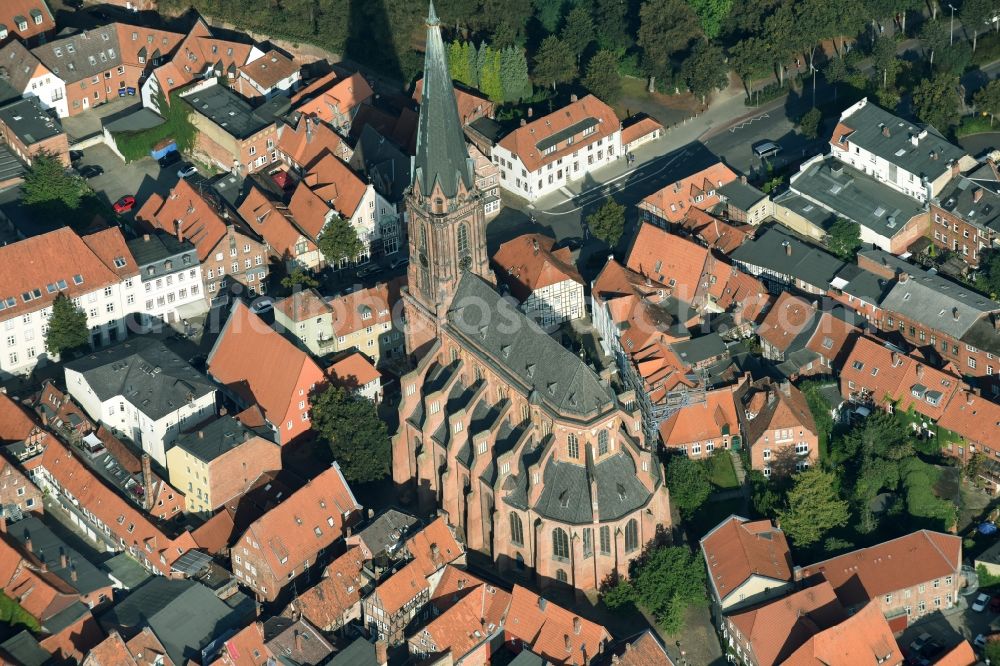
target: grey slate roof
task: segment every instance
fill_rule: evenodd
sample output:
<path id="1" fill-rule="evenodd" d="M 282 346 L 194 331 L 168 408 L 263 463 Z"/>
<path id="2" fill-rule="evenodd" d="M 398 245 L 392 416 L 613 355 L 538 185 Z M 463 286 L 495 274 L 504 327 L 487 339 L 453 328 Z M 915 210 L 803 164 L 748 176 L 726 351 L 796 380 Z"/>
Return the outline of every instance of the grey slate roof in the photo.
<path id="1" fill-rule="evenodd" d="M 428 19 L 422 95 L 417 129 L 416 152 L 413 163 L 413 180 L 424 194 L 429 194 L 437 181 L 446 197 L 452 198 L 457 194 L 460 181 L 469 192 L 474 188 L 472 160 L 468 157 L 462 125 L 460 121 L 439 22 L 431 2 Z"/>
<path id="2" fill-rule="evenodd" d="M 459 283 L 447 316 L 448 326 L 471 343 L 467 346 L 486 361 L 510 373 L 531 389 L 531 399 L 544 401 L 565 412 L 576 414 L 585 414 L 612 406 L 616 400 L 610 388 L 580 359 L 543 332 L 511 303 L 502 297 L 480 277 L 467 271 Z"/>
<path id="3" fill-rule="evenodd" d="M 36 97 L 27 97 L 0 108 L 0 120 L 27 146 L 64 133 L 59 120 L 44 110 Z"/>
<path id="4" fill-rule="evenodd" d="M 246 139 L 274 122 L 276 117 L 266 104 L 256 109 L 225 86 L 215 85 L 181 97 L 197 112 L 210 120 L 236 139 Z"/>
<path id="5" fill-rule="evenodd" d="M 364 542 L 372 551 L 373 557 L 377 557 L 384 552 L 391 552 L 400 542 L 406 538 L 414 527 L 419 525 L 418 519 L 410 514 L 390 508 L 380 514 L 364 527 L 356 532 L 356 536 Z"/>
<path id="6" fill-rule="evenodd" d="M 206 463 L 210 462 L 236 447 L 259 434 L 245 426 L 233 416 L 225 415 L 180 436 L 174 444 Z"/>
<path id="7" fill-rule="evenodd" d="M 523 649 L 507 666 L 546 666 L 547 663 L 543 658 L 527 649 Z"/>
<path id="8" fill-rule="evenodd" d="M 632 459 L 626 453 L 619 453 L 592 465 L 597 497 L 591 497 L 587 466 L 552 459 L 546 464 L 543 474 L 543 489 L 534 508 L 539 515 L 558 521 L 574 524 L 584 524 L 593 522 L 592 502 L 597 501 L 599 519 L 603 521 L 616 520 L 640 507 L 648 501 L 650 494 L 638 479 Z"/>
<path id="9" fill-rule="evenodd" d="M 847 141 L 858 145 L 891 163 L 916 175 L 933 180 L 950 169 L 949 161 L 961 159 L 966 151 L 948 142 L 933 126 L 922 126 L 908 122 L 869 102 L 840 122 L 853 129 Z M 910 137 L 919 136 L 926 128 L 927 134 L 914 145 Z M 883 126 L 889 129 L 889 137 L 883 135 Z M 841 137 L 833 137 L 834 142 Z M 936 160 L 931 154 L 936 154 Z"/>
<path id="10" fill-rule="evenodd" d="M 215 391 L 215 386 L 203 375 L 157 340 L 145 338 L 134 339 L 99 350 L 65 364 L 66 368 L 82 373 L 92 389 L 102 401 L 118 396 L 123 396 L 150 419 L 158 420 L 187 403 L 189 396 L 199 398 Z"/>
<path id="11" fill-rule="evenodd" d="M 20 97 L 25 90 L 36 68 L 40 63 L 39 59 L 18 40 L 14 39 L 0 49 L 0 79 L 16 91 L 16 97 Z"/>
<path id="12" fill-rule="evenodd" d="M 8 535 L 23 546 L 30 536 L 32 547 L 32 552 L 46 563 L 48 570 L 81 594 L 88 594 L 112 583 L 108 575 L 100 570 L 76 550 L 64 541 L 36 516 L 28 513 L 24 518 L 8 526 Z M 67 558 L 67 566 L 62 566 L 61 557 L 64 553 Z M 75 569 L 77 580 L 72 581 L 72 573 Z"/>
<path id="13" fill-rule="evenodd" d="M 178 241 L 176 236 L 160 230 L 156 230 L 151 233 L 127 240 L 128 247 L 140 270 L 142 279 L 147 281 L 152 278 L 160 277 L 166 274 L 189 269 L 199 265 L 195 246 L 188 240 Z M 172 261 L 172 268 L 168 270 L 165 263 L 168 260 Z M 187 256 L 187 263 L 183 260 Z M 148 272 L 152 268 L 152 273 Z"/>
<path id="14" fill-rule="evenodd" d="M 987 163 L 966 175 L 961 175 L 951 181 L 947 187 L 941 192 L 938 202 L 942 208 L 968 222 L 1000 232 L 1000 184 L 997 180 L 992 167 Z M 979 202 L 975 201 L 975 196 L 978 190 L 982 191 Z"/>
<path id="15" fill-rule="evenodd" d="M 334 656 L 332 660 L 328 662 L 328 666 L 379 666 L 374 645 L 363 638 L 357 638 L 349 645 Z"/>
<path id="16" fill-rule="evenodd" d="M 672 344 L 672 349 L 680 357 L 683 362 L 694 365 L 725 353 L 727 348 L 725 343 L 716 332 Z"/>
<path id="17" fill-rule="evenodd" d="M 123 64 L 120 51 L 117 32 L 113 25 L 106 25 L 65 38 L 43 44 L 33 49 L 32 53 L 51 71 L 68 84 L 90 79 L 94 75 L 102 75 L 106 70 L 115 68 Z M 103 75 L 100 85 L 104 85 Z"/>
<path id="18" fill-rule="evenodd" d="M 809 284 L 825 290 L 829 288 L 829 283 L 843 268 L 845 263 L 824 250 L 808 244 L 777 226 L 772 226 L 765 229 L 733 251 L 730 256 L 733 261 L 774 271 L 781 274 L 791 275 Z M 786 253 L 786 242 L 791 249 L 791 254 Z"/>
<path id="19" fill-rule="evenodd" d="M 844 281 L 843 292 L 861 299 L 870 304 L 879 304 L 891 288 L 893 283 L 883 277 L 852 264 L 847 264 L 836 276 Z"/>
<path id="20" fill-rule="evenodd" d="M 740 179 L 736 179 L 718 188 L 717 192 L 731 204 L 737 208 L 744 211 L 748 210 L 754 205 L 768 196 L 752 185 L 744 182 Z"/>
<path id="21" fill-rule="evenodd" d="M 824 208 L 815 204 L 792 190 L 787 190 L 774 198 L 774 203 L 792 211 L 824 231 L 828 231 L 836 220 L 836 216 Z"/>
<path id="22" fill-rule="evenodd" d="M 42 666 L 49 663 L 54 663 L 52 655 L 42 647 L 38 641 L 26 628 L 0 644 L 0 654 L 7 655 L 15 660 L 19 666 Z"/>
<path id="23" fill-rule="evenodd" d="M 102 566 L 114 579 L 118 581 L 128 590 L 136 588 L 153 576 L 132 557 L 123 551 L 103 562 Z"/>
<path id="24" fill-rule="evenodd" d="M 411 159 L 400 151 L 393 142 L 384 137 L 371 125 L 365 125 L 362 129 L 349 164 L 356 171 L 369 179 L 378 193 L 392 203 L 397 203 L 403 200 L 404 193 L 411 180 Z"/>
<path id="25" fill-rule="evenodd" d="M 923 206 L 913 199 L 830 156 L 815 162 L 791 178 L 790 189 L 815 202 L 835 214 L 870 229 L 880 236 L 890 238 L 903 229 L 904 224 L 924 211 Z"/>

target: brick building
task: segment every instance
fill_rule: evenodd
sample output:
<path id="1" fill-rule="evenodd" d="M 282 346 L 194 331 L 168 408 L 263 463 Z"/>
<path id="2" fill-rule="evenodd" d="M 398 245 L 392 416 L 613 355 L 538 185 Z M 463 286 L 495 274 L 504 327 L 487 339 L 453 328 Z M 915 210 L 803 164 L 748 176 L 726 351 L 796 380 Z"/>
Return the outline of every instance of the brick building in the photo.
<path id="1" fill-rule="evenodd" d="M 19 40 L 24 43 L 31 45 L 43 43 L 55 33 L 56 26 L 54 18 L 45 0 L 5 0 L 0 11 L 0 44 Z"/>
<path id="2" fill-rule="evenodd" d="M 275 99 L 255 108 L 225 86 L 215 83 L 211 85 L 198 85 L 182 94 L 180 103 L 188 103 L 192 109 L 191 122 L 198 129 L 194 150 L 224 171 L 247 174 L 266 168 L 277 160 L 277 113 L 287 109 L 287 100 Z"/>
<path id="3" fill-rule="evenodd" d="M 18 510 L 22 512 L 29 512 L 44 513 L 44 508 L 41 491 L 22 471 L 9 460 L 0 457 L 0 506 L 5 516 Z"/>
<path id="4" fill-rule="evenodd" d="M 643 219 L 665 228 L 672 224 L 677 224 L 683 219 L 691 208 L 698 208 L 708 210 L 722 202 L 721 187 L 738 180 L 737 174 L 720 161 L 689 176 L 681 179 L 644 198 L 638 205 Z"/>
<path id="5" fill-rule="evenodd" d="M 349 547 L 346 553 L 338 557 L 328 565 L 321 580 L 314 586 L 299 594 L 289 607 L 290 613 L 298 613 L 321 630 L 327 632 L 336 632 L 349 623 L 362 620 L 361 599 L 371 592 L 373 581 L 365 567 L 365 560 L 359 547 Z"/>
<path id="6" fill-rule="evenodd" d="M 324 258 L 315 241 L 307 232 L 300 227 L 286 205 L 282 201 L 273 199 L 255 184 L 250 184 L 248 192 L 238 208 L 239 214 L 250 228 L 266 242 L 270 256 L 283 263 L 290 273 L 297 268 L 310 270 L 319 269 L 325 264 Z"/>
<path id="7" fill-rule="evenodd" d="M 766 478 L 772 474 L 785 475 L 815 465 L 819 460 L 818 429 L 803 394 L 788 382 L 777 383 L 766 378 L 757 381 L 744 383 L 736 395 L 738 413 L 746 447 L 750 455 L 751 467 L 762 472 Z"/>
<path id="8" fill-rule="evenodd" d="M 994 162 L 986 162 L 967 174 L 957 176 L 944 189 L 939 196 L 930 201 L 931 227 L 933 242 L 940 249 L 952 251 L 972 267 L 978 267 L 982 250 L 992 248 L 997 240 L 1000 227 L 1000 175 Z"/>
<path id="9" fill-rule="evenodd" d="M 505 285 L 527 316 L 543 327 L 553 326 L 569 320 L 580 318 L 585 315 L 584 281 L 574 263 L 571 250 L 566 247 L 554 249 L 555 239 L 539 234 L 525 234 L 502 244 L 492 259 L 500 283 Z"/>
<path id="10" fill-rule="evenodd" d="M 48 153 L 60 160 L 64 166 L 69 166 L 69 146 L 67 136 L 58 120 L 48 114 L 37 97 L 28 97 L 3 106 L 0 110 L 0 136 L 13 152 L 30 166 L 34 156 L 42 152 Z"/>
<path id="11" fill-rule="evenodd" d="M 659 433 L 662 444 L 668 451 L 682 454 L 693 459 L 709 458 L 716 450 L 724 453 L 730 449 L 737 450 L 742 447 L 742 440 L 735 396 L 738 386 L 729 386 L 705 392 L 705 401 L 685 406 L 675 411 L 659 425 Z"/>

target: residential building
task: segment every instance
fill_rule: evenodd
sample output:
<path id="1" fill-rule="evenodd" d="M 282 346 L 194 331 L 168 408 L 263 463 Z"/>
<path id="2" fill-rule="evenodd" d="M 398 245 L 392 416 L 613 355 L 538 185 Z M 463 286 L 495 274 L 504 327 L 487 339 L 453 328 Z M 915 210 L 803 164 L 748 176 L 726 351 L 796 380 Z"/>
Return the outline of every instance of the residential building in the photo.
<path id="1" fill-rule="evenodd" d="M 373 571 L 377 574 L 386 569 L 406 552 L 404 548 L 405 544 L 414 531 L 420 529 L 420 523 L 415 516 L 390 508 L 373 518 L 369 509 L 369 521 L 346 538 L 348 546 L 359 546 L 362 558 L 371 564 Z"/>
<path id="2" fill-rule="evenodd" d="M 417 563 L 421 572 L 432 584 L 436 584 L 444 567 L 450 564 L 463 567 L 466 563 L 466 550 L 456 537 L 456 530 L 448 524 L 443 517 L 438 517 L 405 540 L 405 553 Z"/>
<path id="3" fill-rule="evenodd" d="M 337 359 L 330 364 L 327 369 L 327 374 L 332 385 L 341 386 L 377 404 L 382 400 L 382 391 L 381 374 L 367 357 L 361 353 L 355 351 Z"/>
<path id="4" fill-rule="evenodd" d="M 314 356 L 321 357 L 331 352 L 336 344 L 333 333 L 334 309 L 314 288 L 293 291 L 291 295 L 277 301 L 274 306 L 275 322 L 300 341 Z"/>
<path id="5" fill-rule="evenodd" d="M 831 155 L 836 159 L 923 204 L 936 197 L 953 177 L 975 165 L 975 161 L 960 148 L 950 143 L 933 126 L 912 124 L 884 110 L 864 98 L 843 111 L 830 139 Z"/>
<path id="6" fill-rule="evenodd" d="M 404 216 L 405 210 L 403 203 L 406 189 L 412 180 L 410 157 L 402 152 L 393 141 L 389 140 L 370 125 L 364 125 L 357 138 L 351 155 L 345 159 L 356 173 L 374 185 L 378 193 L 387 201 L 396 207 L 397 213 Z"/>
<path id="7" fill-rule="evenodd" d="M 662 136 L 665 130 L 659 122 L 644 112 L 640 112 L 629 117 L 622 122 L 621 141 L 623 148 L 627 153 L 633 151 L 639 146 L 652 141 Z"/>
<path id="8" fill-rule="evenodd" d="M 838 305 L 821 312 L 816 302 L 810 302 L 789 292 L 783 292 L 757 328 L 761 344 L 763 358 L 776 362 L 778 371 L 785 377 L 789 379 L 815 375 L 831 375 L 839 372 L 849 351 L 860 332 L 854 324 L 854 313 Z"/>
<path id="9" fill-rule="evenodd" d="M 620 123 L 613 109 L 591 94 L 579 99 L 574 94 L 569 105 L 523 125 L 505 136 L 493 147 L 491 158 L 500 169 L 500 187 L 531 202 L 568 184 L 583 178 L 595 170 L 620 158 L 622 154 Z"/>
<path id="10" fill-rule="evenodd" d="M 140 310 L 143 321 L 148 327 L 160 322 L 170 324 L 179 323 L 206 312 L 209 304 L 203 291 L 203 277 L 196 247 L 189 239 L 179 240 L 176 236 L 159 229 L 126 242 L 139 269 L 145 300 L 144 307 Z"/>
<path id="11" fill-rule="evenodd" d="M 362 106 L 368 104 L 374 93 L 366 78 L 360 73 L 354 73 L 341 79 L 334 71 L 305 86 L 292 97 L 292 107 L 296 113 L 309 117 L 327 124 L 343 136 L 348 136 L 351 132 L 355 118 Z"/>
<path id="12" fill-rule="evenodd" d="M 901 192 L 864 172 L 862 167 L 855 168 L 832 156 L 817 155 L 801 165 L 799 171 L 790 178 L 789 189 L 807 201 L 828 211 L 834 216 L 858 224 L 860 241 L 895 254 L 903 254 L 914 241 L 928 234 L 930 216 L 923 202 Z"/>
<path id="13" fill-rule="evenodd" d="M 491 219 L 498 214 L 503 205 L 500 196 L 500 188 L 499 184 L 500 174 L 499 168 L 474 145 L 470 142 L 467 147 L 469 156 L 473 163 L 473 168 L 476 186 L 482 194 L 483 211 L 486 219 Z"/>
<path id="14" fill-rule="evenodd" d="M 268 99 L 276 95 L 291 95 L 301 80 L 301 74 L 299 66 L 293 59 L 275 49 L 271 49 L 258 58 L 239 67 L 236 82 L 229 84 L 246 98 L 253 100 L 260 98 Z"/>
<path id="15" fill-rule="evenodd" d="M 23 97 L 36 97 L 45 110 L 54 109 L 59 117 L 64 117 L 68 114 L 65 93 L 65 87 L 61 79 L 42 63 L 20 40 L 15 39 L 10 41 L 0 49 L 0 63 L 6 69 L 7 74 L 0 98 L 4 102 L 11 102 Z"/>
<path id="16" fill-rule="evenodd" d="M 817 633 L 791 654 L 784 663 L 793 666 L 852 666 L 856 664 L 873 663 L 888 666 L 903 666 L 903 655 L 894 638 L 894 632 L 884 617 L 880 617 L 876 604 L 870 603 L 840 623 Z"/>
<path id="17" fill-rule="evenodd" d="M 0 137 L 20 159 L 30 166 L 34 157 L 40 153 L 47 153 L 59 159 L 64 166 L 69 166 L 69 148 L 67 136 L 58 120 L 50 116 L 37 97 L 28 97 L 0 107 Z"/>
<path id="18" fill-rule="evenodd" d="M 3 8 L 0 12 L 0 44 L 10 41 L 20 41 L 27 44 L 43 43 L 55 33 L 56 26 L 54 18 L 45 0 L 10 0 L 5 2 Z"/>
<path id="19" fill-rule="evenodd" d="M 43 497 L 38 487 L 11 461 L 4 457 L 0 457 L 0 505 L 2 514 L 8 521 L 11 515 L 15 515 L 20 512 L 44 513 Z"/>
<path id="20" fill-rule="evenodd" d="M 259 407 L 278 444 L 285 445 L 310 429 L 309 403 L 313 389 L 325 381 L 325 374 L 310 356 L 269 327 L 242 302 L 236 302 L 207 360 L 208 374 L 222 385 L 232 399 L 244 409 L 254 405 Z"/>
<path id="21" fill-rule="evenodd" d="M 526 315 L 542 327 L 550 327 L 585 316 L 584 291 L 585 284 L 576 267 L 570 248 L 566 247 L 555 249 L 555 239 L 539 234 L 525 234 L 502 244 L 492 258 L 499 282 L 507 287 Z"/>
<path id="22" fill-rule="evenodd" d="M 770 292 L 777 295 L 790 288 L 808 295 L 822 295 L 827 293 L 837 275 L 845 266 L 844 262 L 823 250 L 800 240 L 795 236 L 776 226 L 770 226 L 761 229 L 754 237 L 741 245 L 731 253 L 730 258 L 737 267 L 761 280 Z"/>
<path id="23" fill-rule="evenodd" d="M 950 431 L 954 436 L 941 439 L 946 440 L 945 449 L 950 455 L 954 455 L 965 462 L 977 453 L 982 453 L 989 460 L 1000 458 L 996 441 L 996 428 L 1000 420 L 1000 404 L 988 400 L 967 389 L 957 392 L 948 402 L 943 412 L 937 420 L 938 428 Z M 987 489 L 995 494 L 1000 487 L 1000 476 L 990 463 L 980 476 L 987 483 Z"/>
<path id="24" fill-rule="evenodd" d="M 826 208 L 819 206 L 792 190 L 788 189 L 772 197 L 773 209 L 773 216 L 775 221 L 799 235 L 821 244 L 838 218 Z"/>
<path id="25" fill-rule="evenodd" d="M 353 150 L 349 144 L 327 124 L 314 119 L 310 115 L 297 115 L 297 120 L 293 123 L 289 117 L 278 125 L 278 135 L 277 150 L 279 159 L 295 173 L 300 175 L 308 170 L 323 156 L 330 153 L 345 162 L 350 162 L 355 169 L 358 169 L 352 160 L 357 148 Z"/>
<path id="26" fill-rule="evenodd" d="M 982 251 L 996 246 L 1000 229 L 1000 177 L 995 162 L 986 162 L 965 175 L 958 175 L 942 190 L 941 194 L 930 201 L 931 228 L 934 245 L 943 250 L 948 250 L 959 256 L 971 267 L 978 267 Z"/>
<path id="27" fill-rule="evenodd" d="M 708 211 L 722 202 L 721 187 L 739 179 L 736 173 L 720 161 L 708 167 L 677 181 L 644 198 L 638 205 L 643 220 L 664 228 L 680 222 L 692 207 Z"/>
<path id="28" fill-rule="evenodd" d="M 289 610 L 294 614 L 298 614 L 323 631 L 328 632 L 336 632 L 348 624 L 361 621 L 361 599 L 372 591 L 374 581 L 370 573 L 364 566 L 366 559 L 359 547 L 349 547 L 346 553 L 338 557 L 328 565 L 324 572 L 323 577 L 316 585 L 300 593 L 290 605 Z"/>
<path id="29" fill-rule="evenodd" d="M 721 206 L 716 207 L 721 213 L 724 218 L 731 222 L 756 226 L 774 215 L 774 205 L 770 197 L 752 185 L 748 183 L 745 174 L 736 179 L 723 184 L 718 190 L 721 200 Z"/>
<path id="30" fill-rule="evenodd" d="M 333 465 L 250 524 L 234 542 L 230 550 L 233 570 L 240 582 L 250 588 L 259 598 L 274 602 L 283 589 L 321 560 L 330 546 L 344 535 L 346 529 L 357 521 L 361 509 L 335 461 Z"/>
<path id="31" fill-rule="evenodd" d="M 389 283 L 380 283 L 369 288 L 357 290 L 351 293 L 335 297 L 327 302 L 333 311 L 333 344 L 328 351 L 337 352 L 356 350 L 362 352 L 378 366 L 404 357 L 404 333 L 398 305 L 400 282 L 394 281 Z"/>
<path id="32" fill-rule="evenodd" d="M 766 478 L 773 474 L 786 475 L 815 465 L 819 460 L 818 429 L 805 398 L 801 391 L 786 381 L 779 383 L 767 378 L 744 383 L 736 395 L 738 412 L 745 443 L 750 455 L 751 467 L 762 472 Z"/>
<path id="33" fill-rule="evenodd" d="M 727 221 L 693 206 L 675 226 L 679 233 L 692 236 L 702 244 L 723 254 L 728 255 L 754 234 L 754 228 L 740 223 Z"/>
<path id="34" fill-rule="evenodd" d="M 130 640 L 126 642 L 116 630 L 112 629 L 107 638 L 89 652 L 84 659 L 81 666 L 102 666 L 106 664 L 118 664 L 122 666 L 175 666 L 162 644 L 149 627 L 144 627 L 142 631 Z"/>
<path id="35" fill-rule="evenodd" d="M 947 611 L 958 603 L 960 588 L 965 584 L 961 575 L 962 557 L 961 536 L 922 530 L 867 548 L 863 548 L 810 565 L 795 568 L 795 581 L 806 581 L 814 576 L 827 581 L 833 588 L 840 602 L 849 613 L 858 613 L 869 601 L 900 631 L 909 624 L 930 613 Z"/>
<path id="36" fill-rule="evenodd" d="M 138 269 L 118 228 L 114 227 L 82 236 L 67 227 L 62 228 L 0 247 L 0 284 L 7 293 L 0 294 L 0 322 L 5 343 L 0 359 L 0 375 L 24 374 L 30 372 L 45 354 L 45 340 L 52 303 L 60 293 L 86 312 L 92 346 L 105 345 L 125 338 L 127 334 L 126 318 L 140 308 L 136 302 L 141 293 Z"/>
<path id="37" fill-rule="evenodd" d="M 741 450 L 742 440 L 735 396 L 736 386 L 730 386 L 705 392 L 705 401 L 686 405 L 675 411 L 659 425 L 660 440 L 668 452 L 676 452 L 694 459 L 711 457 L 715 451 L 720 451 L 722 455 L 728 455 L 727 450 Z"/>
<path id="38" fill-rule="evenodd" d="M 29 411 L 23 407 L 18 401 L 8 396 L 6 392 L 0 392 L 0 445 L 6 446 L 13 443 L 25 441 L 34 435 L 39 429 L 37 424 L 32 417 Z"/>
<path id="39" fill-rule="evenodd" d="M 268 247 L 246 223 L 231 218 L 226 210 L 219 210 L 194 188 L 188 180 L 181 178 L 166 197 L 152 193 L 136 214 L 136 220 L 151 230 L 159 229 L 176 236 L 179 242 L 189 239 L 195 246 L 204 284 L 203 292 L 212 303 L 227 303 L 231 292 L 237 294 L 245 290 L 250 297 L 265 293 L 268 273 Z"/>
<path id="40" fill-rule="evenodd" d="M 232 416 L 224 415 L 207 424 L 203 424 L 179 437 L 166 453 L 166 465 L 171 484 L 185 492 L 187 512 L 208 515 L 224 504 L 243 495 L 262 473 L 282 469 L 280 447 L 246 427 Z"/>
<path id="41" fill-rule="evenodd" d="M 83 408 L 91 418 L 125 435 L 149 454 L 162 466 L 166 467 L 166 451 L 184 430 L 215 414 L 216 388 L 207 378 L 157 340 L 144 338 L 134 342 L 125 342 L 65 363 L 65 379 L 68 392 Z"/>
<path id="42" fill-rule="evenodd" d="M 706 564 L 710 586 L 712 613 L 718 626 L 723 616 L 784 595 L 794 587 L 791 555 L 784 533 L 768 520 L 753 521 L 734 515 L 726 519 L 701 538 L 700 545 Z"/>
<path id="43" fill-rule="evenodd" d="M 265 646 L 272 654 L 281 655 L 278 659 L 286 659 L 297 664 L 327 664 L 335 651 L 334 646 L 312 625 L 301 619 L 293 621 L 280 617 L 272 617 L 263 622 Z"/>
<path id="44" fill-rule="evenodd" d="M 504 643 L 517 649 L 527 649 L 556 664 L 571 666 L 584 666 L 605 654 L 610 646 L 612 637 L 605 627 L 580 617 L 569 610 L 553 603 L 516 584 L 511 594 L 511 600 L 504 628 Z"/>
<path id="45" fill-rule="evenodd" d="M 636 636 L 621 642 L 612 651 L 612 663 L 618 666 L 674 666 L 675 662 L 668 655 L 661 640 L 653 630 L 647 628 Z"/>
<path id="46" fill-rule="evenodd" d="M 364 598 L 362 606 L 364 626 L 377 640 L 389 642 L 390 647 L 402 644 L 404 640 L 404 630 L 416 617 L 427 617 L 425 606 L 430 598 L 430 586 L 422 573 L 420 565 L 415 561 L 410 561 L 375 587 L 371 594 Z"/>
<path id="47" fill-rule="evenodd" d="M 255 184 L 251 183 L 245 197 L 238 207 L 239 214 L 251 229 L 266 242 L 270 256 L 282 262 L 289 272 L 299 269 L 314 270 L 321 268 L 324 263 L 324 257 L 313 239 L 300 228 L 286 205 L 278 200 L 274 200 Z"/>

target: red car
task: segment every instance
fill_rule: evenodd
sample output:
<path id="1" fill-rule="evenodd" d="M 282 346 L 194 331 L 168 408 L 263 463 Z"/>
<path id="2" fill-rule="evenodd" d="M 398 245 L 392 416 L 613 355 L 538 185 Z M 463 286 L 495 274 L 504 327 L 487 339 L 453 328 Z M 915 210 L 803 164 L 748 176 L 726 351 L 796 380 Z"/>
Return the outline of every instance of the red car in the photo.
<path id="1" fill-rule="evenodd" d="M 113 208 L 115 213 L 119 214 L 131 211 L 134 206 L 136 201 L 134 196 L 128 195 L 122 197 L 114 203 Z"/>

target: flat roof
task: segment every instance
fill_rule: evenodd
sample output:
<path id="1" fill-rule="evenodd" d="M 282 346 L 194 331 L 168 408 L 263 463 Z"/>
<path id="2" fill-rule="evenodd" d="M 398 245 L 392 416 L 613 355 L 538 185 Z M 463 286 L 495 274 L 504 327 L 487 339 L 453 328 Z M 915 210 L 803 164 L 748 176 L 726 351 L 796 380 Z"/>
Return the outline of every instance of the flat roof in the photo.
<path id="1" fill-rule="evenodd" d="M 275 117 L 269 110 L 273 107 L 268 106 L 256 109 L 225 86 L 215 85 L 181 96 L 196 112 L 210 120 L 231 135 L 239 139 L 245 139 L 260 131 L 275 121 Z"/>
<path id="2" fill-rule="evenodd" d="M 25 145 L 31 145 L 64 133 L 63 129 L 59 121 L 44 110 L 36 97 L 28 97 L 8 104 L 0 109 L 0 119 Z"/>

